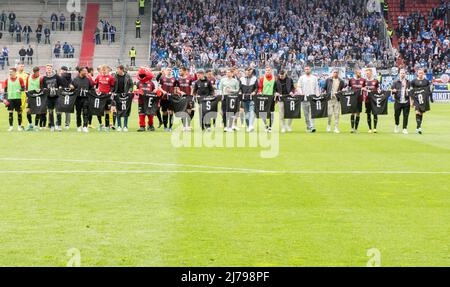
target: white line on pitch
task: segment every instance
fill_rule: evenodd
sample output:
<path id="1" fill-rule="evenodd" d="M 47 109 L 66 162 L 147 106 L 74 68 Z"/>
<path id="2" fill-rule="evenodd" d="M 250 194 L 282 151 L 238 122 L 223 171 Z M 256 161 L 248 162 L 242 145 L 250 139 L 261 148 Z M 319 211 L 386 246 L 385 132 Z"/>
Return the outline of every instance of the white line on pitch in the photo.
<path id="1" fill-rule="evenodd" d="M 0 171 L 0 174 L 73 174 L 159 174 L 164 173 L 168 174 L 173 173 L 189 173 L 222 174 L 247 174 L 251 173 L 256 174 L 384 174 L 388 175 L 407 174 L 437 174 L 450 175 L 450 171 L 284 171 L 282 170 L 278 171 L 274 170 L 252 171 L 240 171 L 226 170 L 222 171 L 218 170 L 100 170 L 96 171 L 68 170 L 6 170 L 4 171 Z"/>
<path id="2" fill-rule="evenodd" d="M 130 165 L 143 165 L 162 166 L 179 167 L 198 168 L 211 169 L 226 170 L 248 172 L 264 172 L 264 170 L 233 167 L 222 167 L 218 166 L 198 165 L 186 164 L 168 163 L 146 162 L 134 162 L 114 161 L 84 160 L 62 159 L 48 159 L 42 158 L 44 159 L 36 158 L 0 158 L 0 161 L 42 161 L 59 162 L 82 163 L 92 163 L 107 164 Z"/>

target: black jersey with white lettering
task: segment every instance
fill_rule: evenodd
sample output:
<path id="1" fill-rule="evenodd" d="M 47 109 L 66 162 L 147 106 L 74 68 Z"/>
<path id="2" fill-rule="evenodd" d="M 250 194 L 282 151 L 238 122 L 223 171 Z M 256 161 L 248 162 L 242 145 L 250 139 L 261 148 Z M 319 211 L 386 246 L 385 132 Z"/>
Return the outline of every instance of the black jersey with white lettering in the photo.
<path id="1" fill-rule="evenodd" d="M 156 115 L 159 108 L 160 98 L 156 94 L 152 93 L 146 93 L 143 97 L 143 104 L 142 108 L 143 114 L 148 115 Z"/>
<path id="2" fill-rule="evenodd" d="M 74 111 L 74 106 L 77 96 L 74 90 L 72 90 L 69 88 L 62 88 L 58 90 L 57 94 L 58 96 L 56 104 L 56 111 L 60 113 L 73 113 Z"/>
<path id="3" fill-rule="evenodd" d="M 369 100 L 371 107 L 372 113 L 375 115 L 387 115 L 388 113 L 388 99 L 390 96 L 390 92 L 386 91 L 388 92 L 377 93 L 379 92 L 370 92 L 369 95 Z"/>
<path id="4" fill-rule="evenodd" d="M 117 112 L 117 116 L 122 117 L 126 117 L 130 116 L 132 103 L 133 99 L 133 94 L 129 93 L 121 93 L 115 95 L 114 100 Z"/>
<path id="5" fill-rule="evenodd" d="M 99 94 L 95 92 L 91 92 L 90 94 L 89 92 L 89 109 L 91 114 L 94 115 L 99 116 L 103 116 L 105 112 L 105 110 L 106 104 L 108 99 L 110 99 L 110 95 L 109 94 L 101 93 Z"/>
<path id="6" fill-rule="evenodd" d="M 41 91 L 30 91 L 26 92 L 27 98 L 27 106 L 30 110 L 31 114 L 39 114 L 37 115 L 46 114 L 47 112 L 47 92 L 46 94 L 44 90 L 39 90 Z"/>
<path id="7" fill-rule="evenodd" d="M 255 105 L 254 109 L 256 117 L 266 119 L 271 109 L 274 102 L 274 96 L 258 95 L 254 98 Z"/>
<path id="8" fill-rule="evenodd" d="M 239 112 L 240 105 L 240 101 L 238 93 L 233 95 L 226 95 L 225 98 L 226 112 L 229 113 L 235 113 Z"/>
<path id="9" fill-rule="evenodd" d="M 353 91 L 342 92 L 338 93 L 337 96 L 341 106 L 341 111 L 342 115 L 349 114 L 357 113 L 358 111 L 358 103 L 360 98 L 360 94 L 356 91 L 351 90 Z"/>
<path id="10" fill-rule="evenodd" d="M 328 117 L 328 107 L 329 95 L 327 94 L 321 94 L 323 95 L 308 97 L 308 99 L 311 104 L 311 114 L 313 119 L 320 118 L 324 118 Z"/>
<path id="11" fill-rule="evenodd" d="M 284 118 L 287 119 L 296 119 L 301 118 L 301 103 L 302 99 L 298 96 L 282 96 L 281 100 L 283 101 L 284 105 Z"/>

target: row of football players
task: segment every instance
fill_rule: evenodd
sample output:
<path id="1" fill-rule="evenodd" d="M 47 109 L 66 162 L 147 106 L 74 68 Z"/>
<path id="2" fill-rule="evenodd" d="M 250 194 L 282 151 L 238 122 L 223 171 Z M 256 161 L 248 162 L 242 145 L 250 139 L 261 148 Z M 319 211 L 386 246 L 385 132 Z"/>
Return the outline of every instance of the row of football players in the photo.
<path id="1" fill-rule="evenodd" d="M 319 86 L 319 79 L 313 75 L 310 67 L 305 67 L 305 73 L 299 79 L 296 86 L 285 71 L 279 71 L 278 78 L 274 76 L 272 69 L 267 67 L 264 76 L 257 78 L 251 68 L 247 69 L 244 74 L 233 68 L 228 70 L 225 77 L 220 80 L 217 93 L 215 90 L 215 78 L 209 70 L 206 74 L 201 70 L 194 76 L 189 75 L 186 69 L 182 68 L 178 80 L 173 76 L 170 68 L 165 69 L 162 75 L 158 75 L 159 89 L 166 97 L 161 102 L 163 115 L 169 114 L 171 119 L 173 112 L 173 107 L 169 98 L 173 94 L 198 96 L 200 98 L 216 94 L 225 100 L 230 95 L 241 94 L 241 109 L 239 113 L 229 115 L 226 103 L 222 101 L 222 115 L 224 131 L 228 132 L 239 129 L 237 123 L 240 116 L 242 126 L 246 123 L 248 133 L 254 130 L 255 114 L 255 100 L 256 95 L 273 96 L 273 101 L 270 105 L 269 111 L 270 115 L 266 124 L 266 131 L 271 132 L 274 113 L 276 104 L 278 104 L 281 120 L 281 132 L 292 131 L 292 118 L 285 119 L 286 112 L 285 103 L 280 99 L 284 96 L 302 96 L 301 104 L 308 132 L 316 132 L 314 119 L 312 115 L 310 98 L 322 95 L 326 97 L 328 125 L 327 132 L 332 132 L 332 122 L 334 118 L 334 132 L 339 134 L 339 123 L 341 112 L 341 106 L 339 94 L 345 91 L 352 91 L 358 99 L 351 116 L 351 133 L 357 132 L 364 103 L 369 133 L 377 133 L 378 116 L 368 98 L 371 93 L 380 94 L 382 93 L 379 81 L 374 76 L 371 68 L 365 70 L 366 78 L 362 78 L 362 72 L 359 68 L 355 72 L 355 77 L 346 82 L 339 77 L 339 70 L 334 70 L 331 77 L 327 79 L 323 90 Z M 402 131 L 404 135 L 408 133 L 408 121 L 411 107 L 415 110 L 417 126 L 416 132 L 422 134 L 423 114 L 429 110 L 429 102 L 433 100 L 431 90 L 431 84 L 425 77 L 425 71 L 421 68 L 417 73 L 417 78 L 412 81 L 407 81 L 405 70 L 400 70 L 399 78 L 387 92 L 388 96 L 393 95 L 395 102 L 394 108 L 395 112 L 395 132 L 400 133 L 400 118 L 403 113 L 403 122 Z M 202 129 L 210 130 L 211 126 L 209 122 L 200 121 Z M 188 111 L 192 118 L 194 111 L 193 101 L 188 103 Z M 162 118 L 166 129 L 170 130 L 173 121 L 169 121 L 169 127 L 166 126 L 167 119 Z M 190 130 L 189 118 L 185 123 L 185 129 Z"/>
<path id="2" fill-rule="evenodd" d="M 220 80 L 219 91 L 215 92 L 215 79 L 211 72 L 200 71 L 192 77 L 185 68 L 180 68 L 180 75 L 177 80 L 169 67 L 157 76 L 158 88 L 154 85 L 152 72 L 146 68 L 141 68 L 138 73 L 137 87 L 133 88 L 133 82 L 122 66 L 117 67 L 116 73 L 111 76 L 111 70 L 106 66 L 98 67 L 99 74 L 93 81 L 93 73 L 87 68 L 80 68 L 77 77 L 73 80 L 69 77 L 56 74 L 51 64 L 46 66 L 46 76 L 40 78 L 38 67 L 33 70 L 33 74 L 24 79 L 16 75 L 16 69 L 11 68 L 9 79 L 5 81 L 5 103 L 8 107 L 9 113 L 10 130 L 12 130 L 13 110 L 18 112 L 19 131 L 23 129 L 21 125 L 21 111 L 25 104 L 23 91 L 49 89 L 50 93 L 47 104 L 50 131 L 61 131 L 61 113 L 57 113 L 56 126 L 54 122 L 54 113 L 56 102 L 56 89 L 63 87 L 75 90 L 78 95 L 76 102 L 77 126 L 79 131 L 88 131 L 88 126 L 92 121 L 92 116 L 89 112 L 86 91 L 96 88 L 99 94 L 131 94 L 133 90 L 140 95 L 158 92 L 161 98 L 155 113 L 159 121 L 159 128 L 163 123 L 165 131 L 170 131 L 173 124 L 173 106 L 169 96 L 176 94 L 183 96 L 193 95 L 203 97 L 217 94 L 224 97 L 238 93 L 242 94 L 241 111 L 228 119 L 224 104 L 222 104 L 222 115 L 225 132 L 236 130 L 239 115 L 243 126 L 244 118 L 249 132 L 254 129 L 254 102 L 251 98 L 259 94 L 266 96 L 275 96 L 270 108 L 269 122 L 266 126 L 266 131 L 271 131 L 276 101 L 283 95 L 321 95 L 318 78 L 312 75 L 310 67 L 305 67 L 305 74 L 301 76 L 296 87 L 291 79 L 282 70 L 276 79 L 271 68 L 267 68 L 264 76 L 258 79 L 251 69 L 247 69 L 244 75 L 239 75 L 238 69 L 229 69 L 225 77 Z M 337 70 L 333 71 L 332 77 L 326 81 L 324 92 L 329 96 L 328 105 L 328 124 L 327 131 L 331 133 L 331 122 L 334 116 L 334 131 L 338 133 L 340 109 L 337 94 L 347 88 L 358 94 L 358 105 L 351 117 L 352 132 L 357 132 L 363 103 L 365 102 L 369 132 L 377 132 L 378 117 L 372 112 L 367 95 L 370 91 L 380 91 L 379 82 L 373 78 L 372 69 L 366 69 L 366 79 L 361 78 L 361 71 L 357 70 L 354 78 L 350 80 L 348 86 L 339 78 Z M 400 71 L 400 78 L 393 86 L 392 92 L 396 101 L 395 110 L 396 132 L 399 132 L 399 123 L 401 112 L 404 118 L 403 132 L 407 134 L 407 124 L 410 107 L 413 103 L 409 91 L 416 88 L 430 88 L 430 84 L 424 77 L 424 71 L 419 69 L 417 79 L 411 82 L 407 81 L 405 71 Z M 102 124 L 102 116 L 98 116 L 99 128 L 107 130 L 116 126 L 117 114 L 113 97 L 109 97 L 105 105 L 105 125 Z M 301 104 L 303 110 L 308 132 L 315 132 L 314 120 L 311 115 L 311 105 L 305 98 Z M 143 97 L 139 97 L 139 131 L 145 131 L 146 127 Z M 194 115 L 194 101 L 190 100 L 186 106 L 189 116 L 184 122 L 184 130 L 190 130 L 190 122 Z M 292 120 L 285 121 L 283 101 L 279 101 L 280 114 L 282 115 L 282 132 L 291 131 Z M 425 110 L 416 105 L 417 132 L 421 134 L 421 122 Z M 124 116 L 123 128 L 120 116 L 117 121 L 118 131 L 128 130 L 128 116 Z M 47 119 L 46 114 L 36 116 L 35 124 L 44 127 Z M 147 130 L 154 131 L 153 115 L 148 115 Z M 30 109 L 27 108 L 27 117 L 30 130 L 32 126 Z M 201 122 L 202 129 L 211 129 L 210 123 Z M 114 121 L 110 125 L 110 113 Z"/>

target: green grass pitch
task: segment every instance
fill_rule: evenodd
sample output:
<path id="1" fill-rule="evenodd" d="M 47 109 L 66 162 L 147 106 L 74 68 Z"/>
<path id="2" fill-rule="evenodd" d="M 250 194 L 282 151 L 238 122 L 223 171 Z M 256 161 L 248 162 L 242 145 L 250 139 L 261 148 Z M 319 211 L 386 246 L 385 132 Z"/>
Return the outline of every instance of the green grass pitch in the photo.
<path id="1" fill-rule="evenodd" d="M 326 120 L 317 120 L 318 134 L 306 134 L 303 120 L 295 121 L 293 134 L 279 134 L 279 155 L 273 158 L 262 158 L 260 153 L 263 148 L 189 148 L 172 146 L 170 135 L 162 132 L 137 134 L 137 116 L 130 117 L 130 132 L 126 134 L 116 132 L 79 134 L 72 130 L 60 133 L 40 132 L 7 133 L 7 115 L 3 105 L 0 110 L 0 266 L 66 266 L 70 258 L 66 252 L 71 248 L 79 249 L 81 266 L 366 266 L 371 257 L 367 255 L 369 249 L 376 248 L 381 252 L 381 266 L 450 266 L 450 104 L 435 104 L 424 118 L 424 136 L 414 135 L 415 119 L 411 113 L 409 135 L 393 134 L 393 115 L 380 117 L 379 134 L 367 134 L 366 114 L 362 115 L 360 134 L 349 134 L 349 116 L 342 117 L 341 135 L 324 133 Z M 282 171 L 267 173 L 258 170 Z"/>

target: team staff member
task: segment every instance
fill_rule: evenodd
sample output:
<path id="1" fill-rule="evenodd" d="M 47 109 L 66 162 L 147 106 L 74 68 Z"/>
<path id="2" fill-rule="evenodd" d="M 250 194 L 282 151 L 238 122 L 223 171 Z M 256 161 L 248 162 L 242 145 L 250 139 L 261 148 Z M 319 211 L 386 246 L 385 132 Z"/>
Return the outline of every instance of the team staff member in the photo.
<path id="1" fill-rule="evenodd" d="M 8 109 L 9 121 L 9 132 L 13 131 L 13 112 L 16 111 L 18 120 L 18 131 L 23 131 L 22 122 L 22 92 L 25 91 L 25 84 L 23 80 L 17 76 L 17 68 L 10 68 L 9 73 L 9 79 L 5 80 L 4 87 L 4 92 L 5 94 L 3 102 Z"/>
<path id="2" fill-rule="evenodd" d="M 253 98 L 258 92 L 259 85 L 257 77 L 255 76 L 252 68 L 247 68 L 245 72 L 245 76 L 240 78 L 240 91 L 243 100 L 242 103 L 244 110 L 246 126 L 247 126 L 247 132 L 252 132 L 254 129 L 254 122 L 255 118 L 254 107 L 255 109 Z"/>
<path id="3" fill-rule="evenodd" d="M 213 90 L 214 88 L 214 93 L 213 93 L 214 95 L 217 87 L 217 83 L 216 79 L 212 70 L 206 70 L 206 77 L 210 82 L 212 86 Z M 214 128 L 216 125 L 216 117 L 215 119 L 214 117 L 213 122 Z"/>
<path id="4" fill-rule="evenodd" d="M 281 132 L 284 133 L 287 131 L 290 132 L 292 131 L 292 123 L 293 119 L 288 119 L 287 125 L 284 116 L 284 110 L 285 108 L 284 103 L 281 99 L 282 96 L 289 96 L 293 97 L 295 94 L 295 88 L 293 80 L 287 76 L 287 71 L 281 70 L 279 74 L 278 78 L 276 82 L 275 89 L 276 90 L 275 95 L 280 99 L 279 104 L 279 109 L 282 126 Z"/>
<path id="5" fill-rule="evenodd" d="M 355 133 L 357 132 L 360 120 L 360 115 L 362 111 L 362 105 L 364 100 L 362 92 L 362 90 L 365 86 L 366 82 L 364 78 L 362 78 L 360 69 L 356 69 L 355 72 L 355 77 L 351 79 L 350 78 L 349 84 L 350 90 L 357 94 L 358 100 L 357 113 L 353 113 L 351 116 L 351 129 L 352 129 L 351 133 Z"/>
<path id="6" fill-rule="evenodd" d="M 328 102 L 328 119 L 327 132 L 331 132 L 331 121 L 334 116 L 334 133 L 340 133 L 339 128 L 339 119 L 341 111 L 341 106 L 336 95 L 340 92 L 345 88 L 345 84 L 343 80 L 339 76 L 339 70 L 335 69 L 332 73 L 332 77 L 327 79 L 325 83 L 325 90 L 330 100 Z"/>
<path id="7" fill-rule="evenodd" d="M 39 68 L 34 66 L 33 70 L 33 74 L 27 77 L 26 84 L 25 82 L 26 90 L 29 91 L 38 91 L 42 89 L 42 78 L 40 77 Z M 27 119 L 29 124 L 27 130 L 28 131 L 33 131 L 34 129 L 33 125 L 31 112 L 29 108 L 26 109 L 27 115 Z M 35 126 L 37 127 L 41 118 L 41 117 L 45 117 L 45 115 L 36 115 L 35 118 Z"/>
<path id="8" fill-rule="evenodd" d="M 114 87 L 112 91 L 115 94 L 130 94 L 133 90 L 133 82 L 130 75 L 125 71 L 124 65 L 119 65 L 116 70 L 116 73 L 114 77 Z M 113 100 L 114 104 L 112 108 L 113 112 L 113 126 L 115 126 L 116 118 L 118 121 L 118 132 L 122 131 L 127 132 L 128 130 L 128 117 L 124 117 L 124 124 L 122 129 L 122 118 L 117 116 L 116 105 Z"/>
<path id="9" fill-rule="evenodd" d="M 72 77 L 71 73 L 68 72 L 68 68 L 66 66 L 62 66 L 60 70 L 60 75 L 63 80 L 63 84 L 62 88 L 69 88 L 72 82 Z M 71 113 L 65 113 L 65 128 L 67 131 L 70 127 L 71 119 Z"/>
<path id="10" fill-rule="evenodd" d="M 74 89 L 77 96 L 75 104 L 76 110 L 76 114 L 77 132 L 83 132 L 88 133 L 89 109 L 89 100 L 88 95 L 89 91 L 94 88 L 94 83 L 88 76 L 88 67 L 83 67 L 79 69 L 79 73 L 77 77 L 73 81 L 70 88 Z"/>
<path id="11" fill-rule="evenodd" d="M 164 130 L 171 133 L 173 124 L 173 108 L 169 97 L 175 93 L 175 89 L 179 86 L 178 82 L 174 76 L 172 76 L 172 68 L 166 68 L 163 75 L 160 76 L 158 81 L 160 86 L 158 90 L 163 94 L 161 101 L 161 109 L 163 113 L 163 118 Z"/>
<path id="12" fill-rule="evenodd" d="M 98 90 L 98 92 L 102 94 L 106 94 L 110 96 L 107 101 L 106 103 L 105 110 L 105 131 L 109 132 L 110 128 L 110 116 L 109 116 L 111 109 L 112 104 L 111 93 L 112 89 L 114 86 L 114 78 L 113 76 L 109 74 L 109 67 L 106 65 L 102 65 L 100 68 L 100 73 L 97 77 L 95 81 L 95 85 Z M 99 119 L 100 127 L 99 125 L 99 130 L 102 130 L 102 120 L 101 116 L 97 119 Z"/>
<path id="13" fill-rule="evenodd" d="M 211 82 L 211 80 L 206 77 L 205 78 L 205 73 L 203 70 L 199 70 L 197 74 L 198 74 L 198 80 L 194 83 L 193 90 L 193 95 L 194 95 L 200 98 L 214 95 L 214 88 Z M 204 120 L 204 116 L 201 111 L 202 111 L 202 107 L 200 106 L 199 105 L 200 125 L 202 129 L 203 130 L 208 129 L 206 130 L 211 131 L 211 124 L 209 120 L 209 122 L 205 122 Z"/>
<path id="14" fill-rule="evenodd" d="M 424 89 L 428 91 L 429 92 L 428 96 L 430 97 L 429 101 L 434 102 L 432 95 L 431 87 L 431 83 L 425 78 L 425 70 L 421 68 L 417 72 L 417 78 L 412 81 L 410 85 L 412 89 Z M 417 126 L 416 133 L 418 134 L 422 134 L 423 132 L 422 130 L 423 116 L 425 113 L 425 111 L 421 111 L 420 107 L 414 102 L 416 114 L 416 118 Z"/>
<path id="15" fill-rule="evenodd" d="M 368 133 L 377 133 L 378 117 L 378 115 L 373 115 L 373 127 L 374 129 L 372 131 L 372 124 L 371 115 L 373 114 L 369 98 L 369 93 L 374 92 L 381 92 L 380 88 L 379 81 L 373 77 L 372 69 L 368 68 L 367 70 L 366 68 L 366 84 L 364 88 L 362 89 L 364 92 L 364 100 L 366 108 L 367 120 L 368 125 L 369 129 Z"/>
<path id="16" fill-rule="evenodd" d="M 228 95 L 233 95 L 238 93 L 240 88 L 239 85 L 239 81 L 234 77 L 234 73 L 232 69 L 228 69 L 225 78 L 222 78 L 219 84 L 219 91 L 222 98 L 222 108 L 224 128 L 224 132 L 231 132 L 234 130 L 238 130 L 234 123 L 235 115 L 231 116 L 231 120 L 228 116 L 226 110 L 226 99 Z"/>
<path id="17" fill-rule="evenodd" d="M 395 104 L 394 103 L 395 117 L 395 125 L 394 132 L 399 134 L 400 130 L 400 117 L 403 112 L 403 134 L 409 134 L 407 129 L 408 125 L 408 121 L 410 110 L 410 99 L 409 95 L 410 83 L 406 78 L 406 73 L 404 69 L 401 69 L 399 73 L 399 80 L 393 83 L 391 92 L 394 96 Z"/>
<path id="18" fill-rule="evenodd" d="M 61 113 L 57 113 L 56 118 L 57 118 L 56 123 L 56 127 L 54 120 L 54 111 L 56 106 L 57 98 L 57 90 L 64 85 L 64 81 L 54 70 L 52 64 L 46 64 L 46 74 L 43 78 L 42 83 L 42 88 L 48 90 L 48 97 L 47 102 L 49 123 L 50 131 L 54 132 L 55 130 L 59 132 L 62 131 L 61 126 Z"/>
<path id="19" fill-rule="evenodd" d="M 302 103 L 302 107 L 308 132 L 315 133 L 316 131 L 315 126 L 315 122 L 311 115 L 311 106 L 308 97 L 314 95 L 312 96 L 317 96 L 320 94 L 320 90 L 318 78 L 312 74 L 311 67 L 307 66 L 304 68 L 305 74 L 300 77 L 298 81 L 298 88 L 299 94 L 304 96 L 304 100 Z"/>

